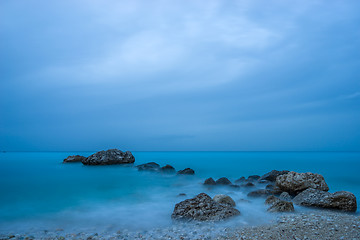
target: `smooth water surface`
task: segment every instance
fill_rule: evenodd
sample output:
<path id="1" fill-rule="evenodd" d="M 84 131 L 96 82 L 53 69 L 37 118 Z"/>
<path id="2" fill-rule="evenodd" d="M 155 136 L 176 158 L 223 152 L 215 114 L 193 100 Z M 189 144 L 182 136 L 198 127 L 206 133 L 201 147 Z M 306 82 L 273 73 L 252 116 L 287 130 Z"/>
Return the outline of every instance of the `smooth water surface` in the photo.
<path id="1" fill-rule="evenodd" d="M 246 198 L 247 190 L 237 190 L 226 188 L 207 189 L 201 183 L 208 177 L 218 178 L 227 177 L 233 181 L 242 176 L 261 175 L 274 169 L 281 170 L 285 169 L 301 172 L 313 172 L 322 174 L 330 188 L 330 192 L 345 190 L 353 192 L 356 196 L 360 198 L 360 152 L 354 152 L 134 152 L 135 160 L 135 165 L 153 161 L 161 165 L 170 164 L 178 170 L 188 167 L 193 168 L 196 172 L 196 176 L 183 176 L 169 175 L 150 172 L 139 172 L 133 165 L 95 166 L 84 166 L 80 163 L 74 163 L 62 164 L 62 160 L 69 155 L 78 154 L 88 156 L 93 152 L 8 152 L 0 154 L 0 226 L 0 230 L 35 228 L 101 228 L 113 229 L 122 228 L 146 228 L 171 224 L 170 216 L 175 204 L 180 201 L 193 196 L 201 192 L 205 192 L 212 196 L 219 193 L 229 194 L 237 203 L 237 208 L 242 212 L 242 216 L 235 219 L 237 224 L 259 224 L 267 221 L 274 216 L 267 213 L 262 199 L 252 200 L 252 204 L 240 200 Z M 178 196 L 179 193 L 186 193 L 188 196 Z"/>

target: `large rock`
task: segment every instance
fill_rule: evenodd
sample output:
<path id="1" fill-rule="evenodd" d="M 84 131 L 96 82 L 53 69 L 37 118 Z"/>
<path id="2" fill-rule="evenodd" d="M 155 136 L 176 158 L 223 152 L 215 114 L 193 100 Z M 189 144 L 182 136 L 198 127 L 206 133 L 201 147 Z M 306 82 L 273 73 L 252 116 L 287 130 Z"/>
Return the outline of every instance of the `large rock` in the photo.
<path id="1" fill-rule="evenodd" d="M 280 171 L 276 170 L 272 170 L 272 171 L 267 173 L 262 176 L 261 176 L 260 180 L 266 180 L 271 182 L 275 182 L 277 177 L 281 175 L 283 175 L 289 173 L 289 171 L 285 170 Z"/>
<path id="2" fill-rule="evenodd" d="M 327 191 L 329 190 L 329 188 L 325 181 L 323 176 L 319 174 L 313 173 L 305 173 L 289 172 L 289 173 L 281 175 L 276 178 L 276 186 L 281 190 L 287 192 L 292 195 L 295 195 L 302 191 L 303 191 L 309 188 L 318 189 L 318 190 Z"/>
<path id="3" fill-rule="evenodd" d="M 223 178 L 218 178 L 220 179 L 216 180 L 216 184 L 219 185 L 231 185 L 232 184 L 231 181 L 226 178 L 227 177 L 221 177 Z"/>
<path id="4" fill-rule="evenodd" d="M 96 153 L 82 160 L 83 165 L 104 165 L 123 164 L 127 164 L 136 162 L 134 157 L 130 151 L 123 152 L 117 149 L 109 149 L 111 150 L 101 151 Z"/>
<path id="5" fill-rule="evenodd" d="M 237 209 L 215 202 L 211 197 L 204 193 L 200 193 L 195 197 L 191 199 L 188 199 L 176 204 L 173 212 L 171 216 L 173 219 L 182 220 L 188 220 L 209 221 L 214 221 L 223 220 L 235 216 L 240 215 L 240 213 Z"/>
<path id="6" fill-rule="evenodd" d="M 135 167 L 140 171 L 158 171 L 160 169 L 160 165 L 154 162 L 150 162 L 148 163 L 142 164 Z"/>
<path id="7" fill-rule="evenodd" d="M 213 178 L 209 177 L 211 178 L 209 178 L 204 181 L 204 185 L 216 185 L 216 183 Z"/>
<path id="8" fill-rule="evenodd" d="M 173 166 L 166 164 L 168 165 L 166 165 L 162 167 L 161 168 L 160 170 L 165 173 L 175 173 L 175 168 Z"/>
<path id="9" fill-rule="evenodd" d="M 310 188 L 298 194 L 295 198 L 291 199 L 295 204 L 304 206 L 315 207 L 330 209 L 334 209 L 351 212 L 355 212 L 357 209 L 357 203 L 355 195 L 350 192 L 345 191 L 341 191 L 333 193 Z"/>
<path id="10" fill-rule="evenodd" d="M 214 201 L 219 203 L 222 204 L 232 207 L 235 207 L 236 205 L 235 201 L 229 196 L 227 195 L 221 194 L 217 194 L 219 195 L 215 195 L 213 198 Z"/>
<path id="11" fill-rule="evenodd" d="M 64 158 L 63 163 L 67 163 L 80 162 L 86 158 L 86 157 L 78 155 L 74 155 L 72 156 L 68 156 L 65 160 Z"/>
<path id="12" fill-rule="evenodd" d="M 292 202 L 282 200 L 272 195 L 266 199 L 265 204 L 271 205 L 270 206 L 267 211 L 272 212 L 292 212 L 294 211 L 294 207 Z"/>
<path id="13" fill-rule="evenodd" d="M 195 173 L 195 171 L 193 169 L 187 168 L 186 169 L 178 171 L 177 174 L 190 175 L 194 175 Z"/>

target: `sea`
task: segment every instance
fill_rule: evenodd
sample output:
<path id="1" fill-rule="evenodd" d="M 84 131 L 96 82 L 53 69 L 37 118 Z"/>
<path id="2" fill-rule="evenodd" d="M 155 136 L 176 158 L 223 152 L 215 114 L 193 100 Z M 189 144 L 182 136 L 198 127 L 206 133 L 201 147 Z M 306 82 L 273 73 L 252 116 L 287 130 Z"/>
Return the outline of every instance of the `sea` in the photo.
<path id="1" fill-rule="evenodd" d="M 215 179 L 226 177 L 233 182 L 243 176 L 262 175 L 274 169 L 318 173 L 323 175 L 332 192 L 343 190 L 350 191 L 360 198 L 360 152 L 133 152 L 136 162 L 132 165 L 85 166 L 81 163 L 62 163 L 63 159 L 70 155 L 78 155 L 88 156 L 94 153 L 95 152 L 0 152 L 0 232 L 18 232 L 34 230 L 50 230 L 61 229 L 68 231 L 80 230 L 87 231 L 115 231 L 121 229 L 145 230 L 151 228 L 168 226 L 172 224 L 171 214 L 176 203 L 204 192 L 212 197 L 217 194 L 227 194 L 233 198 L 241 215 L 232 220 L 231 224 L 248 226 L 266 223 L 274 219 L 274 213 L 267 213 L 264 199 L 249 199 L 246 194 L 253 189 L 221 187 L 211 188 L 202 185 L 205 179 L 211 177 Z M 161 165 L 170 164 L 178 170 L 189 168 L 195 169 L 195 176 L 185 176 L 173 174 L 164 174 L 153 172 L 139 171 L 134 166 L 148 162 L 155 162 Z M 295 206 L 296 211 L 308 211 L 307 208 Z"/>

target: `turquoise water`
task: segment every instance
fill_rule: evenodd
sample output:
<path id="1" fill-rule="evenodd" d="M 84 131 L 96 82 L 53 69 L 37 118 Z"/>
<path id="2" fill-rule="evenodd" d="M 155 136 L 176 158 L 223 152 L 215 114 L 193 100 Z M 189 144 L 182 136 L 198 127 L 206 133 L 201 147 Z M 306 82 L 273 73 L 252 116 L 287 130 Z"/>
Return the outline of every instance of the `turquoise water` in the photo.
<path id="1" fill-rule="evenodd" d="M 166 175 L 148 172 L 139 172 L 131 166 L 84 166 L 80 163 L 62 164 L 62 160 L 69 155 L 79 154 L 86 156 L 90 155 L 94 152 L 8 152 L 0 154 L 0 229 L 5 230 L 16 228 L 28 228 L 32 227 L 45 228 L 93 227 L 116 228 L 122 227 L 144 228 L 171 224 L 170 216 L 175 203 L 201 192 L 206 192 L 212 196 L 219 193 L 225 193 L 230 195 L 237 201 L 246 197 L 247 192 L 224 188 L 208 189 L 201 185 L 205 178 L 210 177 L 216 178 L 226 176 L 232 181 L 242 176 L 247 176 L 256 174 L 261 175 L 274 169 L 281 170 L 285 169 L 300 172 L 315 172 L 323 175 L 330 188 L 330 192 L 345 190 L 353 192 L 359 199 L 360 195 L 360 152 L 133 152 L 136 160 L 135 165 L 152 161 L 156 162 L 161 165 L 170 164 L 178 170 L 188 167 L 193 168 L 196 172 L 196 176 L 184 176 Z M 265 222 L 271 218 L 260 200 L 254 200 L 251 204 L 238 202 L 238 207 L 243 216 L 236 220 L 243 224 L 252 224 L 259 223 L 259 214 Z M 186 193 L 188 197 L 179 197 L 178 193 Z"/>

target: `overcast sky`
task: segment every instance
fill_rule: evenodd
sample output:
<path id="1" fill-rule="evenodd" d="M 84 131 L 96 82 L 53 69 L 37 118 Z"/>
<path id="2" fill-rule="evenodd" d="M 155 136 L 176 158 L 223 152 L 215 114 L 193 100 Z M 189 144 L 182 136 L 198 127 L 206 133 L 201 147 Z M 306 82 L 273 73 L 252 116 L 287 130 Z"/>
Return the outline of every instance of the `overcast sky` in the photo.
<path id="1" fill-rule="evenodd" d="M 1 0 L 0 7 L 0 150 L 14 151 L 71 150 L 98 150 L 116 147 L 123 150 L 167 150 L 316 151 L 360 150 L 360 0 L 294 0 L 151 0 L 60 0 Z"/>

